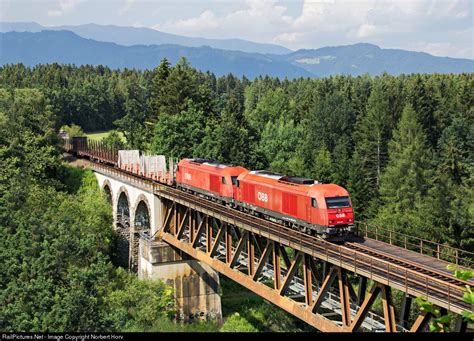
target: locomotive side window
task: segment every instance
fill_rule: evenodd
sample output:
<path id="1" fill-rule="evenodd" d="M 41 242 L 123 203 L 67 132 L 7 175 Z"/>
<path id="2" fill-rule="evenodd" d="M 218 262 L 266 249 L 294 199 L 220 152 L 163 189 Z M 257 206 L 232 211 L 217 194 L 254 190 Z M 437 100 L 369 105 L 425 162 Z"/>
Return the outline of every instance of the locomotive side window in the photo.
<path id="1" fill-rule="evenodd" d="M 232 185 L 237 186 L 238 186 L 238 183 L 237 176 L 231 176 Z"/>
<path id="2" fill-rule="evenodd" d="M 350 207 L 349 197 L 345 196 L 346 197 L 336 197 L 326 198 L 327 209 L 328 208 L 345 208 Z"/>
<path id="3" fill-rule="evenodd" d="M 311 199 L 312 207 L 314 208 L 318 208 L 317 202 L 318 201 L 314 198 Z"/>
<path id="4" fill-rule="evenodd" d="M 226 180 L 225 177 L 222 177 L 222 184 L 226 184 Z"/>

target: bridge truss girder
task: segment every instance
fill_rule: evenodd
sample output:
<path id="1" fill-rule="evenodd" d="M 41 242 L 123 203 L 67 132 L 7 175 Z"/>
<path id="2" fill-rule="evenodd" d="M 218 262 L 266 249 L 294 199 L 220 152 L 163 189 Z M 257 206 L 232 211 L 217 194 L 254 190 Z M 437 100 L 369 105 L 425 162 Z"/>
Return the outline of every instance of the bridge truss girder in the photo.
<path id="1" fill-rule="evenodd" d="M 397 318 L 392 297 L 392 290 L 390 286 L 373 280 L 370 290 L 365 290 L 365 285 L 360 285 L 358 294 L 351 283 L 352 273 L 348 270 L 281 243 L 212 216 L 191 205 L 187 205 L 162 197 L 164 223 L 158 237 L 196 259 L 205 263 L 214 269 L 321 331 L 346 332 L 365 330 L 394 332 L 399 331 L 418 331 L 423 330 L 430 318 L 430 314 L 421 313 L 409 329 L 407 318 L 411 304 L 405 305 Z M 382 306 L 382 314 L 377 314 L 371 311 L 374 303 L 380 295 Z"/>

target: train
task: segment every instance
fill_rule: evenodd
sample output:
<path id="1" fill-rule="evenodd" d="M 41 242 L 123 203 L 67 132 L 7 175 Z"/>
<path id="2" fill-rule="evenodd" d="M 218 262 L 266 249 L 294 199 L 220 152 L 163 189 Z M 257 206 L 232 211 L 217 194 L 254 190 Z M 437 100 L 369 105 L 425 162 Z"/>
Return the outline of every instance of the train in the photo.
<path id="1" fill-rule="evenodd" d="M 324 184 L 312 179 L 276 173 L 264 170 L 250 170 L 240 166 L 225 164 L 212 160 L 196 158 L 184 158 L 175 163 L 173 159 L 168 159 L 168 166 L 164 156 L 149 156 L 142 154 L 137 150 L 110 150 L 96 142 L 88 143 L 87 138 L 73 139 L 71 143 L 67 141 L 68 149 L 74 154 L 108 164 L 160 183 L 165 183 L 178 189 L 237 210 L 280 224 L 293 229 L 331 241 L 345 241 L 347 237 L 353 235 L 355 230 L 354 213 L 350 196 L 347 190 L 337 184 Z"/>

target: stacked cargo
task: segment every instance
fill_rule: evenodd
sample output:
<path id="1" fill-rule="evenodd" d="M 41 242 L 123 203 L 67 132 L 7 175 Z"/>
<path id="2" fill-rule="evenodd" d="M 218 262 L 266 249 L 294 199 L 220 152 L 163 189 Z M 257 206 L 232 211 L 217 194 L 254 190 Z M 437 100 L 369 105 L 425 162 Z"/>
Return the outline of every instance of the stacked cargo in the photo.
<path id="1" fill-rule="evenodd" d="M 155 180 L 162 182 L 166 182 L 166 160 L 165 156 L 161 155 L 149 156 L 142 155 L 140 158 L 140 175 Z"/>
<path id="2" fill-rule="evenodd" d="M 123 170 L 137 174 L 139 174 L 140 170 L 140 155 L 139 150 L 119 150 L 118 153 L 118 167 Z"/>

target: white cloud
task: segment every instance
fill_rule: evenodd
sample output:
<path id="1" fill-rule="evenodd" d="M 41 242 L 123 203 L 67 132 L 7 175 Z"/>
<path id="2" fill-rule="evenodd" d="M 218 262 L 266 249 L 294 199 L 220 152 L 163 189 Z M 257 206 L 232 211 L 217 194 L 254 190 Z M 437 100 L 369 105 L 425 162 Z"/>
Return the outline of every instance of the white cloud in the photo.
<path id="1" fill-rule="evenodd" d="M 60 10 L 48 10 L 48 16 L 51 17 L 58 17 L 62 15 L 62 11 Z"/>
<path id="2" fill-rule="evenodd" d="M 302 38 L 305 35 L 301 32 L 293 32 L 291 33 L 283 33 L 275 37 L 273 40 L 274 43 L 280 43 L 284 44 L 289 43 L 293 43 L 298 40 Z"/>
<path id="3" fill-rule="evenodd" d="M 376 33 L 377 28 L 375 25 L 364 23 L 359 28 L 357 32 L 357 37 L 360 38 L 365 38 L 369 37 L 375 33 Z"/>
<path id="4" fill-rule="evenodd" d="M 125 2 L 123 6 L 119 8 L 118 13 L 121 16 L 127 13 L 136 2 L 136 0 L 125 0 Z"/>
<path id="5" fill-rule="evenodd" d="M 56 17 L 61 16 L 65 13 L 70 12 L 81 2 L 84 0 L 59 0 L 57 4 L 58 7 L 59 5 L 59 8 L 53 9 L 48 10 L 48 16 L 52 17 Z"/>
<path id="6" fill-rule="evenodd" d="M 219 20 L 212 11 L 206 10 L 197 17 L 192 18 L 188 19 L 182 19 L 175 21 L 170 21 L 162 25 L 156 25 L 152 28 L 158 29 L 162 29 L 171 30 L 174 32 L 179 32 L 190 33 L 196 30 L 200 31 L 210 29 L 214 29 L 219 27 Z"/>
<path id="7" fill-rule="evenodd" d="M 199 16 L 186 19 L 171 20 L 164 23 L 154 25 L 153 28 L 178 34 L 193 36 L 203 36 L 219 38 L 235 38 L 235 37 L 253 40 L 270 40 L 274 37 L 275 27 L 281 27 L 291 23 L 292 18 L 285 15 L 286 7 L 277 4 L 277 0 L 247 0 L 244 8 L 219 16 L 213 11 L 209 9 L 201 13 Z"/>
<path id="8" fill-rule="evenodd" d="M 293 49 L 306 48 L 314 48 L 364 42 L 374 43 L 382 47 L 421 50 L 440 55 L 474 58 L 473 23 L 474 0 L 263 0 L 118 0 L 96 1 L 90 0 L 86 3 L 93 9 L 95 3 L 101 3 L 102 12 L 106 2 L 109 13 L 94 13 L 96 18 L 105 18 L 102 23 L 154 27 L 158 30 L 182 35 L 215 38 L 238 38 L 266 43 L 273 42 Z M 48 0 L 52 5 L 43 12 L 44 17 L 48 14 L 52 22 L 63 22 L 70 21 L 71 13 L 86 13 L 85 6 L 77 6 L 82 0 Z M 91 22 L 92 15 L 75 21 Z M 0 0 L 8 4 L 12 0 Z M 27 15 L 21 14 L 21 18 Z"/>

